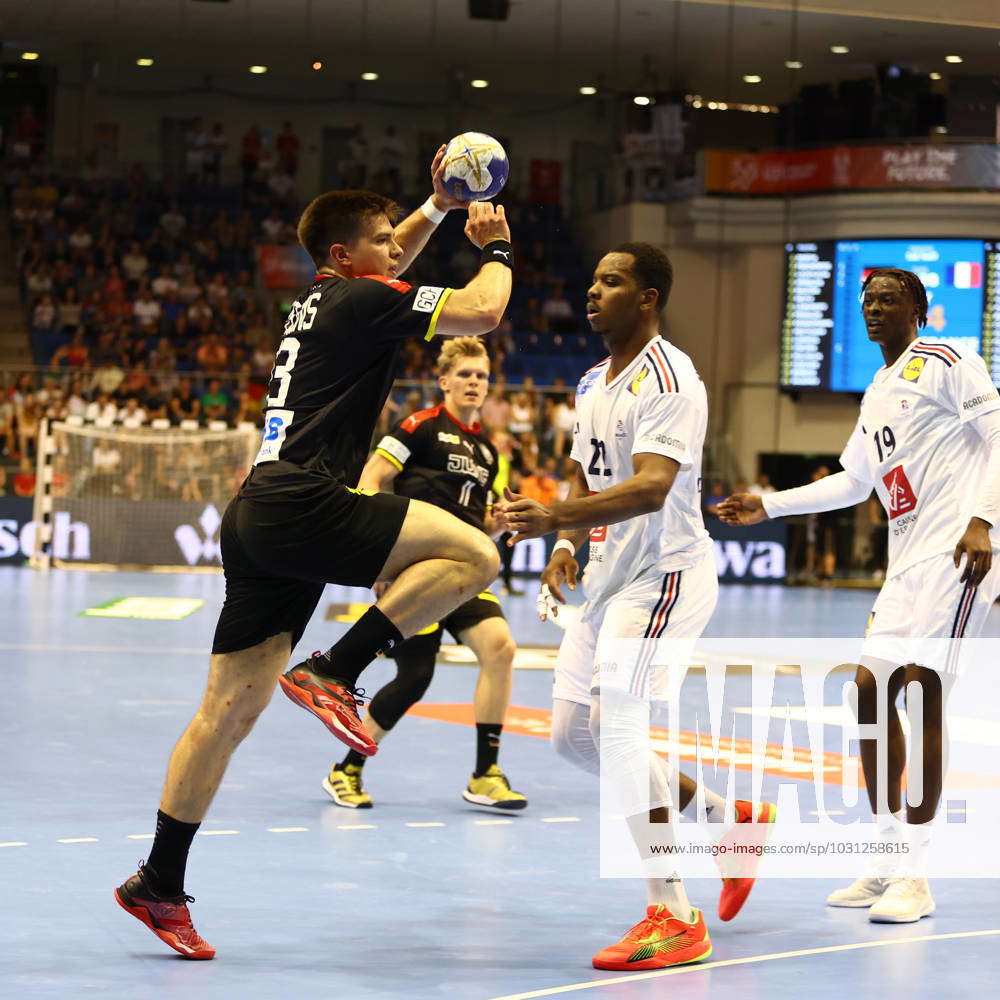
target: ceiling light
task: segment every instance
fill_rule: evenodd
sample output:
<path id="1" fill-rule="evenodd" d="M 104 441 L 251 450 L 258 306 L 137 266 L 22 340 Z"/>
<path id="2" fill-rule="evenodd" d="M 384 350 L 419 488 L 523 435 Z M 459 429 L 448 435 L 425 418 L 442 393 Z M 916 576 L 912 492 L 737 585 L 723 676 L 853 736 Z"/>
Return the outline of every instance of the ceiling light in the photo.
<path id="1" fill-rule="evenodd" d="M 692 107 L 699 109 L 703 106 L 703 101 L 696 99 L 692 103 Z"/>
<path id="2" fill-rule="evenodd" d="M 322 61 L 318 60 L 314 60 L 311 67 L 314 71 L 322 70 L 323 66 Z"/>
<path id="3" fill-rule="evenodd" d="M 794 70 L 799 70 L 804 67 L 804 63 L 798 60 L 787 60 L 784 64 L 786 68 Z"/>
<path id="4" fill-rule="evenodd" d="M 843 45 L 831 45 L 830 51 L 835 54 L 848 54 L 850 50 L 847 46 Z"/>
<path id="5" fill-rule="evenodd" d="M 709 101 L 707 105 L 707 107 L 711 110 L 715 110 L 718 106 L 716 102 L 714 101 Z"/>
<path id="6" fill-rule="evenodd" d="M 719 102 L 717 106 L 719 110 L 728 110 L 729 105 L 727 103 L 723 102 Z"/>
<path id="7" fill-rule="evenodd" d="M 937 134 L 944 135 L 948 134 L 948 130 L 947 126 L 940 125 L 933 128 L 933 132 Z"/>
<path id="8" fill-rule="evenodd" d="M 963 62 L 963 57 L 956 55 L 946 55 L 944 60 L 948 63 L 955 64 L 959 64 Z"/>
<path id="9" fill-rule="evenodd" d="M 361 74 L 361 79 L 365 81 L 375 81 L 379 79 L 379 73 L 371 71 L 366 71 Z"/>
<path id="10" fill-rule="evenodd" d="M 633 98 L 633 103 L 639 106 L 648 106 L 652 103 L 652 99 L 648 96 L 642 95 L 638 95 Z"/>
<path id="11" fill-rule="evenodd" d="M 29 61 L 36 61 L 39 57 L 39 53 L 35 52 L 26 51 L 21 53 L 22 60 Z"/>
<path id="12" fill-rule="evenodd" d="M 489 81 L 482 79 L 474 79 L 470 82 L 470 86 L 476 89 L 483 89 L 489 87 Z"/>
<path id="13" fill-rule="evenodd" d="M 747 110 L 754 113 L 760 110 L 764 110 L 757 105 L 748 105 Z"/>
<path id="14" fill-rule="evenodd" d="M 154 60 L 151 58 L 145 57 L 141 57 L 136 59 L 136 65 L 140 67 L 150 67 L 154 65 Z"/>
<path id="15" fill-rule="evenodd" d="M 249 68 L 249 72 L 252 74 L 259 75 L 264 74 L 268 71 L 268 67 L 263 65 L 251 65 Z"/>
<path id="16" fill-rule="evenodd" d="M 934 81 L 938 81 L 942 79 L 942 74 L 935 71 L 928 74 L 930 80 Z"/>
<path id="17" fill-rule="evenodd" d="M 590 96 L 595 95 L 597 91 L 596 87 L 589 85 L 584 85 L 579 88 L 579 94 L 586 96 Z"/>
<path id="18" fill-rule="evenodd" d="M 757 84 L 762 82 L 762 77 L 758 74 L 745 74 L 742 78 L 744 83 L 751 84 Z"/>

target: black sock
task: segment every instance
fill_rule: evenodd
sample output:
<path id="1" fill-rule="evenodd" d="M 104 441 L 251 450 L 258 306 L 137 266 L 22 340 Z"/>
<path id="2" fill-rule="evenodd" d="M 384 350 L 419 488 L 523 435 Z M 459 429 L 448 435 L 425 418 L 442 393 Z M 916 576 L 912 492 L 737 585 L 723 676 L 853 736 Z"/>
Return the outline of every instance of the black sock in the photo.
<path id="1" fill-rule="evenodd" d="M 193 838 L 201 824 L 180 822 L 158 809 L 155 837 L 149 857 L 143 869 L 147 885 L 158 896 L 171 897 L 183 894 L 184 880 L 187 858 Z"/>
<path id="2" fill-rule="evenodd" d="M 492 766 L 497 763 L 500 744 L 500 738 L 503 727 L 502 723 L 494 724 L 484 724 L 476 723 L 477 746 L 476 757 L 476 764 L 474 776 L 478 777 L 482 775 Z"/>
<path id="3" fill-rule="evenodd" d="M 356 686 L 359 676 L 379 652 L 389 653 L 394 646 L 402 641 L 402 635 L 396 627 L 376 606 L 371 606 L 336 644 L 320 657 L 312 662 L 312 669 L 322 677 L 340 681 L 352 687 Z"/>
<path id="4" fill-rule="evenodd" d="M 349 764 L 358 768 L 362 768 L 368 758 L 354 750 L 350 750 L 347 755 L 338 766 L 338 770 L 344 770 Z"/>

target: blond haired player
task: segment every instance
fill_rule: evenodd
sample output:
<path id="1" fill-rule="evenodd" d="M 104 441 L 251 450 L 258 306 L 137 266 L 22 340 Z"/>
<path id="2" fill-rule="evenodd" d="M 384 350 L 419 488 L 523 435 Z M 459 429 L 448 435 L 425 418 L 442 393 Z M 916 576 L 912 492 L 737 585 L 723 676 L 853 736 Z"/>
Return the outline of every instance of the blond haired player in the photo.
<path id="1" fill-rule="evenodd" d="M 944 750 L 943 709 L 951 679 L 948 663 L 913 664 L 905 661 L 919 639 L 958 639 L 978 635 L 1000 590 L 1000 575 L 993 567 L 993 550 L 1000 545 L 1000 399 L 982 357 L 917 334 L 927 321 L 928 300 L 918 275 L 895 267 L 874 269 L 863 285 L 862 310 L 870 341 L 879 345 L 885 362 L 864 394 L 859 419 L 840 459 L 844 471 L 805 486 L 767 495 L 735 494 L 719 506 L 719 516 L 729 524 L 746 525 L 774 517 L 831 510 L 863 502 L 875 490 L 889 517 L 889 548 L 887 577 L 875 602 L 857 675 L 859 724 L 872 725 L 885 719 L 886 788 L 879 783 L 878 740 L 862 738 L 858 745 L 871 807 L 886 845 L 908 848 L 904 876 L 897 874 L 899 864 L 879 864 L 866 876 L 827 897 L 830 906 L 868 908 L 872 922 L 914 922 L 935 911 L 925 872 L 930 830 L 942 790 Z M 895 706 L 902 689 L 912 681 L 923 688 L 923 729 L 913 734 L 920 739 L 923 779 L 921 802 L 902 811 L 902 780 L 907 742 Z M 905 660 L 884 659 L 895 647 Z M 876 673 L 887 676 L 880 685 Z"/>
<path id="2" fill-rule="evenodd" d="M 443 347 L 437 361 L 438 383 L 444 397 L 443 404 L 413 414 L 383 437 L 365 465 L 358 487 L 433 503 L 488 534 L 496 533 L 490 510 L 498 463 L 495 449 L 475 419 L 488 391 L 490 369 L 487 351 L 479 338 L 467 337 L 449 340 Z M 390 654 L 397 664 L 397 677 L 376 693 L 369 704 L 365 727 L 378 744 L 410 708 L 420 701 L 432 679 L 444 629 L 473 650 L 480 667 L 475 693 L 476 747 L 475 767 L 462 797 L 472 804 L 502 811 L 521 810 L 528 804 L 524 795 L 512 790 L 498 762 L 501 733 L 510 695 L 515 644 L 497 598 L 488 590 L 462 604 L 450 614 L 396 647 Z M 362 771 L 367 757 L 353 750 L 339 763 L 333 765 L 322 786 L 338 805 L 349 808 L 370 808 L 373 801 L 362 785 Z"/>

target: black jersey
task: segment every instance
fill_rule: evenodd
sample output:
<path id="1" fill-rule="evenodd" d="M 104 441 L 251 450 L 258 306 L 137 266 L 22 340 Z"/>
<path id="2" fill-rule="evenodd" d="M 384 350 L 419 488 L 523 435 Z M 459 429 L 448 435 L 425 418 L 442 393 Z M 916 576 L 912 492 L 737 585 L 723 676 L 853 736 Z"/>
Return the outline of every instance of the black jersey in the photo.
<path id="1" fill-rule="evenodd" d="M 396 466 L 400 471 L 394 482 L 394 491 L 399 495 L 428 502 L 446 510 L 475 527 L 483 528 L 486 511 L 492 500 L 492 486 L 498 471 L 497 449 L 482 435 L 479 423 L 469 427 L 459 422 L 443 405 L 411 414 L 379 442 L 375 452 Z"/>
<path id="2" fill-rule="evenodd" d="M 405 282 L 373 275 L 352 279 L 318 276 L 314 284 L 293 303 L 278 348 L 266 398 L 263 438 L 252 472 L 241 488 L 241 496 L 260 496 L 330 479 L 352 487 L 358 482 L 379 415 L 390 390 L 402 339 L 418 336 L 432 337 L 449 289 L 431 286 L 412 287 Z"/>

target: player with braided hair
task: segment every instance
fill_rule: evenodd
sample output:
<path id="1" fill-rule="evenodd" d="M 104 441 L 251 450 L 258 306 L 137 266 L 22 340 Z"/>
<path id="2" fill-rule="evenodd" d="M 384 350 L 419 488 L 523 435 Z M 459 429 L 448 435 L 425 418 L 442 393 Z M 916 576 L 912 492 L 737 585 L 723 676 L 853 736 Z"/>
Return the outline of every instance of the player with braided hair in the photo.
<path id="1" fill-rule="evenodd" d="M 889 556 L 885 582 L 874 604 L 857 673 L 858 722 L 865 727 L 881 724 L 876 738 L 860 739 L 859 748 L 866 786 L 879 837 L 887 847 L 866 875 L 827 897 L 830 906 L 868 908 L 872 922 L 914 922 L 936 910 L 925 875 L 931 828 L 942 790 L 946 745 L 943 710 L 954 676 L 954 643 L 943 658 L 925 645 L 915 663 L 912 639 L 962 639 L 979 634 L 1000 591 L 1000 562 L 993 557 L 1000 544 L 1000 399 L 982 357 L 918 333 L 927 322 L 928 298 L 917 274 L 894 268 L 876 268 L 863 283 L 862 310 L 870 341 L 880 346 L 884 362 L 863 396 L 859 419 L 840 459 L 843 471 L 810 484 L 764 496 L 737 493 L 718 506 L 720 519 L 734 525 L 753 524 L 772 517 L 828 511 L 861 503 L 875 489 L 889 517 Z M 918 805 L 903 802 L 902 783 L 908 745 L 895 705 L 901 692 L 915 682 L 922 687 L 923 725 L 911 732 L 911 758 L 922 761 L 922 795 Z M 880 756 L 887 758 L 882 778 Z M 906 855 L 905 869 L 896 860 Z"/>

